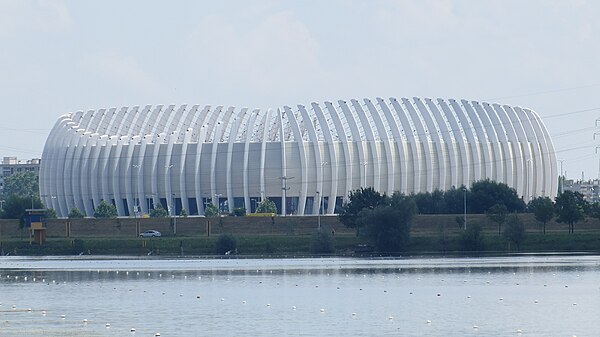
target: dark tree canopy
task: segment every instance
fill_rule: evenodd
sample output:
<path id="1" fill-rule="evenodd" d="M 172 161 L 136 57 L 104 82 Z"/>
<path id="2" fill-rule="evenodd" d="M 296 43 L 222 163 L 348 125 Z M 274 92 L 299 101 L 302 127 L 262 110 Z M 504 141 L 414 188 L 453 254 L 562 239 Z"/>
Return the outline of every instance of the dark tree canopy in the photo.
<path id="1" fill-rule="evenodd" d="M 541 222 L 543 226 L 543 233 L 546 234 L 546 225 L 548 221 L 552 220 L 555 214 L 554 211 L 554 204 L 549 197 L 539 197 L 532 199 L 529 203 L 527 207 L 529 211 L 533 213 L 537 221 Z"/>
<path id="2" fill-rule="evenodd" d="M 30 171 L 20 173 L 16 173 L 4 178 L 3 195 L 7 198 L 12 195 L 15 195 L 20 197 L 24 197 L 39 196 L 39 179 L 38 174 Z"/>
<path id="3" fill-rule="evenodd" d="M 588 204 L 583 198 L 583 195 L 577 192 L 565 191 L 557 196 L 555 203 L 555 210 L 557 217 L 557 222 L 566 223 L 569 225 L 569 233 L 574 233 L 574 224 L 584 219 Z"/>
<path id="4" fill-rule="evenodd" d="M 372 210 L 381 205 L 385 205 L 387 201 L 387 197 L 381 194 L 371 187 L 366 188 L 362 188 L 351 192 L 349 196 L 349 202 L 344 204 L 341 209 L 338 216 L 340 221 L 347 227 L 356 229 L 358 236 L 359 232 L 360 226 L 356 221 L 360 212 L 364 209 L 368 209 Z"/>
<path id="5" fill-rule="evenodd" d="M 504 204 L 510 213 L 517 212 L 522 212 L 525 208 L 525 204 L 522 199 L 518 197 L 516 190 L 503 183 L 500 183 L 488 179 L 482 180 L 473 183 L 468 198 L 469 198 L 468 202 L 471 213 L 479 214 L 484 213 L 491 207 L 497 204 Z"/>
<path id="6" fill-rule="evenodd" d="M 377 206 L 373 209 L 365 208 L 360 212 L 356 221 L 357 225 L 366 229 L 366 233 L 378 251 L 385 253 L 396 253 L 404 251 L 408 248 L 410 237 L 410 230 L 411 224 L 417 209 L 414 199 L 398 194 L 394 194 L 390 200 L 388 205 L 381 205 Z"/>
<path id="7" fill-rule="evenodd" d="M 5 201 L 3 207 L 3 211 L 2 216 L 6 219 L 19 219 L 21 228 L 24 224 L 24 218 L 26 214 L 26 209 L 40 209 L 45 208 L 38 196 L 19 196 L 15 194 L 11 194 Z"/>

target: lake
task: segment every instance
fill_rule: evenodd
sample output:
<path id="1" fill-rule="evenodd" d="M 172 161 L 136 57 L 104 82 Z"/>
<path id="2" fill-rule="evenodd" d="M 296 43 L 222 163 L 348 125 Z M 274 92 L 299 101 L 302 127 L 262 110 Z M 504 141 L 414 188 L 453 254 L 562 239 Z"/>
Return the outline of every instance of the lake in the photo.
<path id="1" fill-rule="evenodd" d="M 366 259 L 350 258 L 269 259 L 131 258 L 82 256 L 74 257 L 0 257 L 0 336 L 159 336 L 356 336 L 600 336 L 600 256 L 520 255 L 503 257 Z"/>

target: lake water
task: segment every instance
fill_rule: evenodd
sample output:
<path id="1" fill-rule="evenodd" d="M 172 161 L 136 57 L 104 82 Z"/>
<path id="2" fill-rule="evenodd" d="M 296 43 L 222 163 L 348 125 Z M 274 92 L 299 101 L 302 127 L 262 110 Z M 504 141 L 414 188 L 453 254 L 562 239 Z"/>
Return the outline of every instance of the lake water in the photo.
<path id="1" fill-rule="evenodd" d="M 50 258 L 0 257 L 0 336 L 157 336 L 291 336 L 600 336 L 600 256 L 522 256 L 466 258 L 356 259 L 343 258 L 299 259 L 163 259 L 67 257 Z"/>

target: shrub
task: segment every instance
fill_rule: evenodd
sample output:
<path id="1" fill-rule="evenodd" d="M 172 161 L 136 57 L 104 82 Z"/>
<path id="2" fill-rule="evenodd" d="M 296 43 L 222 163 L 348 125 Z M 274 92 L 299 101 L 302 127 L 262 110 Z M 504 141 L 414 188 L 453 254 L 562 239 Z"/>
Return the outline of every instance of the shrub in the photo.
<path id="1" fill-rule="evenodd" d="M 310 250 L 312 254 L 331 254 L 335 253 L 335 241 L 332 229 L 327 227 L 323 227 L 313 234 L 310 245 Z"/>
<path id="2" fill-rule="evenodd" d="M 73 207 L 69 213 L 68 216 L 68 218 L 84 218 L 85 216 L 85 214 L 78 209 L 79 208 Z"/>
<path id="3" fill-rule="evenodd" d="M 246 214 L 246 209 L 243 207 L 233 208 L 233 215 L 236 216 L 245 216 Z"/>
<path id="4" fill-rule="evenodd" d="M 116 207 L 112 204 L 104 200 L 102 200 L 98 206 L 96 208 L 94 213 L 94 217 L 99 218 L 116 218 L 118 214 L 117 211 Z"/>
<path id="5" fill-rule="evenodd" d="M 517 250 L 520 250 L 522 244 L 525 239 L 526 235 L 525 228 L 523 223 L 516 214 L 509 216 L 504 233 L 505 238 L 511 243 L 516 246 Z"/>
<path id="6" fill-rule="evenodd" d="M 213 217 L 217 217 L 219 214 L 219 210 L 216 206 L 211 203 L 212 204 L 207 204 L 204 211 L 206 217 L 212 218 Z"/>
<path id="7" fill-rule="evenodd" d="M 167 210 L 166 210 L 159 204 L 157 207 L 153 208 L 150 212 L 150 217 L 155 218 L 162 218 L 167 217 L 168 213 Z"/>
<path id="8" fill-rule="evenodd" d="M 218 237 L 215 246 L 215 253 L 220 255 L 227 254 L 231 254 L 237 252 L 237 239 L 233 235 L 229 234 L 223 234 Z"/>
<path id="9" fill-rule="evenodd" d="M 461 249 L 464 251 L 479 251 L 483 250 L 484 246 L 483 235 L 481 226 L 477 224 L 468 226 L 466 230 L 462 234 L 460 242 L 461 242 Z"/>

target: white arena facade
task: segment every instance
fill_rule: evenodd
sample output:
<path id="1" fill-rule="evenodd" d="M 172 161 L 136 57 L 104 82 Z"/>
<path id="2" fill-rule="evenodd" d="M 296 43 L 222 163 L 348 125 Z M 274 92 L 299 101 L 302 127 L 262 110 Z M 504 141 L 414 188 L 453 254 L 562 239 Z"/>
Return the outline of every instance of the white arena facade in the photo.
<path id="1" fill-rule="evenodd" d="M 407 194 L 460 187 L 485 178 L 510 185 L 526 201 L 538 196 L 556 197 L 558 183 L 557 162 L 549 134 L 538 114 L 530 109 L 467 100 L 415 98 L 383 98 L 316 103 L 267 110 L 216 106 L 184 105 L 138 106 L 73 112 L 60 117 L 50 133 L 43 152 L 40 171 L 40 194 L 45 205 L 64 218 L 74 206 L 89 216 L 93 216 L 95 207 L 103 200 L 115 204 L 120 217 L 145 214 L 159 203 L 172 214 L 179 214 L 183 208 L 190 216 L 203 215 L 205 206 L 211 202 L 225 212 L 232 212 L 234 208 L 244 207 L 248 213 L 255 211 L 257 203 L 267 197 L 276 203 L 279 214 L 311 215 L 335 213 L 352 191 L 362 187 L 372 187 L 382 193 L 391 194 L 396 191 Z"/>

